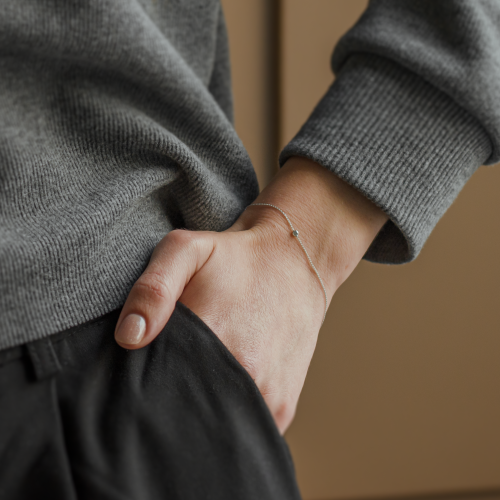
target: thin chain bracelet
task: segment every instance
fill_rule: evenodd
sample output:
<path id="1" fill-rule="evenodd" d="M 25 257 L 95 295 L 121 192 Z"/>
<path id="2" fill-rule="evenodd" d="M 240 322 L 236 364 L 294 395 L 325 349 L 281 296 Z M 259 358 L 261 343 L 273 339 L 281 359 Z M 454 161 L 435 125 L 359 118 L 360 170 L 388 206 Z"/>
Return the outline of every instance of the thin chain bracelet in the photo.
<path id="1" fill-rule="evenodd" d="M 321 326 L 322 326 L 325 320 L 326 316 L 328 303 L 327 294 L 325 287 L 321 278 L 308 253 L 299 237 L 299 232 L 293 226 L 289 218 L 283 210 L 274 205 L 266 203 L 254 203 L 247 206 L 256 206 L 256 205 L 273 207 L 282 213 L 286 219 L 292 230 L 292 234 L 298 241 L 304 251 L 311 266 L 317 276 L 319 280 L 325 296 L 325 310 L 323 320 Z"/>

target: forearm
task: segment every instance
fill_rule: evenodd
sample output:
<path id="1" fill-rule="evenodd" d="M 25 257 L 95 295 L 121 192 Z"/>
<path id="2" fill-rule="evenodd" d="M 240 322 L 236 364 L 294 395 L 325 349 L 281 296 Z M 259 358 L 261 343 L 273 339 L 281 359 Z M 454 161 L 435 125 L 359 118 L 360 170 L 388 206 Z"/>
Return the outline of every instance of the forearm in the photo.
<path id="1" fill-rule="evenodd" d="M 387 215 L 363 195 L 324 167 L 305 158 L 295 157 L 289 159 L 255 201 L 259 203 L 270 203 L 279 207 L 288 215 L 292 223 L 299 231 L 301 239 L 324 282 L 329 299 L 357 265 L 375 237 L 387 220 Z M 271 207 L 260 206 L 247 208 L 233 228 L 260 228 L 267 230 L 271 225 L 276 237 L 285 240 L 290 238 L 289 226 L 282 214 Z M 299 244 L 295 245 L 298 258 L 306 259 Z"/>
<path id="2" fill-rule="evenodd" d="M 402 0 L 372 0 L 363 14 L 338 43 L 331 59 L 335 80 L 291 142 L 281 151 L 280 164 L 297 155 L 317 162 L 353 186 L 388 213 L 391 220 L 373 243 L 365 257 L 369 260 L 382 263 L 401 264 L 415 259 L 431 232 L 473 173 L 483 164 L 492 164 L 500 160 L 500 107 L 495 104 L 500 91 L 500 52 L 496 49 L 500 42 L 500 23 L 490 21 L 500 17 L 500 3 L 493 0 L 462 1 Z"/>

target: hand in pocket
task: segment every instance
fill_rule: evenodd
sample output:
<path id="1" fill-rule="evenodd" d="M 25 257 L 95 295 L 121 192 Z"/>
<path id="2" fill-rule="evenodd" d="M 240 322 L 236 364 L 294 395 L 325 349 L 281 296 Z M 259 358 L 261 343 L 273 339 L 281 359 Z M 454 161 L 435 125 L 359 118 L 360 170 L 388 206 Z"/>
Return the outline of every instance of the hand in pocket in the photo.
<path id="1" fill-rule="evenodd" d="M 178 299 L 199 316 L 220 339 L 256 382 L 281 432 L 291 423 L 315 346 L 325 307 L 324 293 L 303 252 L 282 214 L 272 206 L 247 207 L 231 228 L 223 232 L 173 230 L 158 244 L 146 270 L 131 290 L 118 322 L 116 337 L 121 346 L 138 349 L 152 341 L 168 321 Z M 389 217 L 359 192 L 322 166 L 304 158 L 295 157 L 288 160 L 258 197 L 256 202 L 271 203 L 289 214 L 301 233 L 301 237 L 323 279 L 328 303 L 336 290 L 355 268 Z"/>
<path id="2" fill-rule="evenodd" d="M 296 242 L 290 235 L 282 221 L 268 218 L 246 230 L 240 218 L 229 230 L 220 233 L 201 231 L 173 230 L 157 246 L 147 268 L 132 289 L 118 321 L 116 338 L 119 344 L 129 349 L 141 348 L 151 342 L 166 324 L 178 300 L 192 310 L 220 339 L 251 376 L 261 392 L 282 434 L 291 422 L 315 346 L 324 311 L 324 297 Z"/>

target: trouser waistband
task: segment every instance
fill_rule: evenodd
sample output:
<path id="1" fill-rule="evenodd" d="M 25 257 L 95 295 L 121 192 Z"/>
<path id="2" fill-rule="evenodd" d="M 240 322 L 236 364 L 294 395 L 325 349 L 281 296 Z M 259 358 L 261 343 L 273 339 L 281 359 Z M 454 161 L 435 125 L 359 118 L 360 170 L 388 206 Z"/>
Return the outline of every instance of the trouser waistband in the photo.
<path id="1" fill-rule="evenodd" d="M 29 342 L 25 344 L 2 350 L 0 350 L 0 366 L 23 357 L 28 357 L 32 364 L 36 378 L 39 380 L 56 375 L 61 369 L 61 364 L 54 348 L 53 344 L 63 339 L 75 334 L 82 334 L 99 324 L 112 319 L 114 316 L 118 317 L 119 309 L 117 309 L 97 318 L 41 339 Z"/>

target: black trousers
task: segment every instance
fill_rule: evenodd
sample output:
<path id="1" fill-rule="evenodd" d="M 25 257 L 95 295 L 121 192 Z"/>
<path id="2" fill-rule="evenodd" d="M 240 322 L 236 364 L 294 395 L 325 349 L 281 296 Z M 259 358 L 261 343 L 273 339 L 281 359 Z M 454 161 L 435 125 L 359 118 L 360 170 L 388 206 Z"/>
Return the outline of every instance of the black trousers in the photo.
<path id="1" fill-rule="evenodd" d="M 32 499 L 71 500 L 228 499 L 289 500 L 300 499 L 290 455 L 253 380 L 203 321 L 182 303 L 178 302 L 172 316 L 160 335 L 149 346 L 137 351 L 125 351 L 114 342 L 113 332 L 120 310 L 114 311 L 98 319 L 36 342 L 0 352 L 0 496 L 2 500 Z"/>

